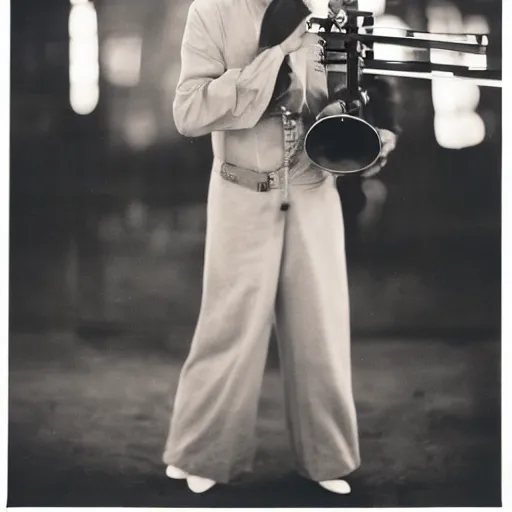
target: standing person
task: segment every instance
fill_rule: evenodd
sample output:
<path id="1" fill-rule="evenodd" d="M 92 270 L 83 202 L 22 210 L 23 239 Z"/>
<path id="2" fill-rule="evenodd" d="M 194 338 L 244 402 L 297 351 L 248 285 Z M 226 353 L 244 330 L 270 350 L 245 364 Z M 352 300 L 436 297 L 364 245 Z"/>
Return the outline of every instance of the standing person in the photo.
<path id="1" fill-rule="evenodd" d="M 174 104 L 175 124 L 183 136 L 196 137 L 211 133 L 214 157 L 210 180 L 207 209 L 207 226 L 202 303 L 191 349 L 180 376 L 167 442 L 163 457 L 169 478 L 186 479 L 190 490 L 203 493 L 218 483 L 227 483 L 237 474 L 252 467 L 257 410 L 272 325 L 276 327 L 285 392 L 287 424 L 299 473 L 333 492 L 347 494 L 351 486 L 342 478 L 356 470 L 360 463 L 357 422 L 352 387 L 348 288 L 345 255 L 343 218 L 334 178 L 311 164 L 300 145 L 309 123 L 303 112 L 305 90 L 293 68 L 295 55 L 302 46 L 306 19 L 311 10 L 300 0 L 195 0 L 189 10 L 182 45 L 182 67 Z"/>

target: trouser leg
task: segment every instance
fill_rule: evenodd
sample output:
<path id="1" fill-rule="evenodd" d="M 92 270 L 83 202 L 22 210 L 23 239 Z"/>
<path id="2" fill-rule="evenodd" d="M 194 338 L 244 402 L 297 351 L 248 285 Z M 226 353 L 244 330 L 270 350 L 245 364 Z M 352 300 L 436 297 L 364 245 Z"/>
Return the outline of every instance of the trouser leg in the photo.
<path id="1" fill-rule="evenodd" d="M 288 212 L 284 243 L 283 256 L 276 306 L 276 325 L 285 390 L 288 425 L 299 470 L 305 476 L 317 481 L 338 478 L 354 471 L 360 463 L 356 414 L 352 391 L 348 287 L 345 258 L 343 223 L 338 194 L 330 179 L 321 185 L 310 188 L 298 188 L 294 192 L 292 206 Z"/>
<path id="2" fill-rule="evenodd" d="M 180 376 L 167 443 L 163 459 L 166 464 L 173 465 L 193 474 L 225 483 L 237 473 L 246 469 L 252 463 L 258 402 L 267 354 L 282 249 L 283 231 L 283 216 L 279 209 L 279 192 L 257 193 L 225 181 L 215 173 L 211 177 L 208 205 L 207 230 L 202 304 L 190 352 Z"/>

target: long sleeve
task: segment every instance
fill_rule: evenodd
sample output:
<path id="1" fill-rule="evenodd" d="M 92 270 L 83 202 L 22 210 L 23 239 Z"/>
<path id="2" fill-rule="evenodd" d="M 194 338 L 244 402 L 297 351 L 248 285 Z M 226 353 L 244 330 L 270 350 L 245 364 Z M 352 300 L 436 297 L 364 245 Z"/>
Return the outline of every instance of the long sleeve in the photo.
<path id="1" fill-rule="evenodd" d="M 174 119 L 178 131 L 185 136 L 196 137 L 217 131 L 248 129 L 255 126 L 265 111 L 271 99 L 278 73 L 285 56 L 279 45 L 262 51 L 248 66 L 236 69 L 227 69 L 223 52 L 224 33 L 220 13 L 212 0 L 195 1 L 190 8 L 187 19 L 182 43 L 181 58 L 181 71 L 173 107 Z M 240 33 L 240 44 L 244 45 L 244 34 Z M 230 30 L 241 30 L 235 26 Z"/>

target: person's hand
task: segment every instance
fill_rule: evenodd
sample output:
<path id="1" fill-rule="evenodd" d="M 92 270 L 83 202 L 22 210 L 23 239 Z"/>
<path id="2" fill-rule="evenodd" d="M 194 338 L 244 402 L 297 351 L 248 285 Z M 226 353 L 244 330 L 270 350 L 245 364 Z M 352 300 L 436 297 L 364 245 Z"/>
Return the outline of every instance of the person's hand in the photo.
<path id="1" fill-rule="evenodd" d="M 329 104 L 317 115 L 316 120 L 319 120 L 323 118 L 331 116 L 340 115 L 346 113 L 346 109 L 344 103 L 341 101 L 336 101 Z"/>
<path id="2" fill-rule="evenodd" d="M 350 114 L 350 111 L 356 111 L 360 109 L 362 104 L 360 100 L 353 101 L 348 105 L 341 98 L 330 103 L 318 114 L 316 118 L 318 120 L 330 116 L 334 116 L 344 114 Z"/>
<path id="3" fill-rule="evenodd" d="M 377 128 L 379 134 L 382 142 L 382 149 L 380 154 L 381 158 L 387 159 L 389 155 L 396 147 L 397 139 L 397 135 L 393 132 L 389 130 L 385 129 L 381 129 Z"/>
<path id="4" fill-rule="evenodd" d="M 306 17 L 298 26 L 291 35 L 280 44 L 280 46 L 284 54 L 287 55 L 296 51 L 300 49 L 303 41 L 303 37 L 307 30 L 306 21 Z"/>
<path id="5" fill-rule="evenodd" d="M 389 155 L 396 147 L 397 140 L 397 136 L 395 133 L 385 129 L 381 129 L 377 128 L 382 144 L 382 148 L 377 161 L 374 165 L 367 170 L 362 173 L 362 177 L 368 178 L 372 177 L 379 173 L 383 169 L 387 163 L 387 159 Z"/>

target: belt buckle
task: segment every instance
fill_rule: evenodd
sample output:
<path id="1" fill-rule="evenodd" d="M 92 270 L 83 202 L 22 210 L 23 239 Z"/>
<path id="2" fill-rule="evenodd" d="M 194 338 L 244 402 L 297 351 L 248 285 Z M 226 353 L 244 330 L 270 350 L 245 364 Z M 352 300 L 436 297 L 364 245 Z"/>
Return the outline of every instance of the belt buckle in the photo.
<path id="1" fill-rule="evenodd" d="M 267 178 L 266 182 L 262 182 L 258 183 L 258 191 L 262 192 L 266 192 L 276 185 L 277 180 L 276 173 L 272 172 L 271 172 L 267 174 Z"/>

